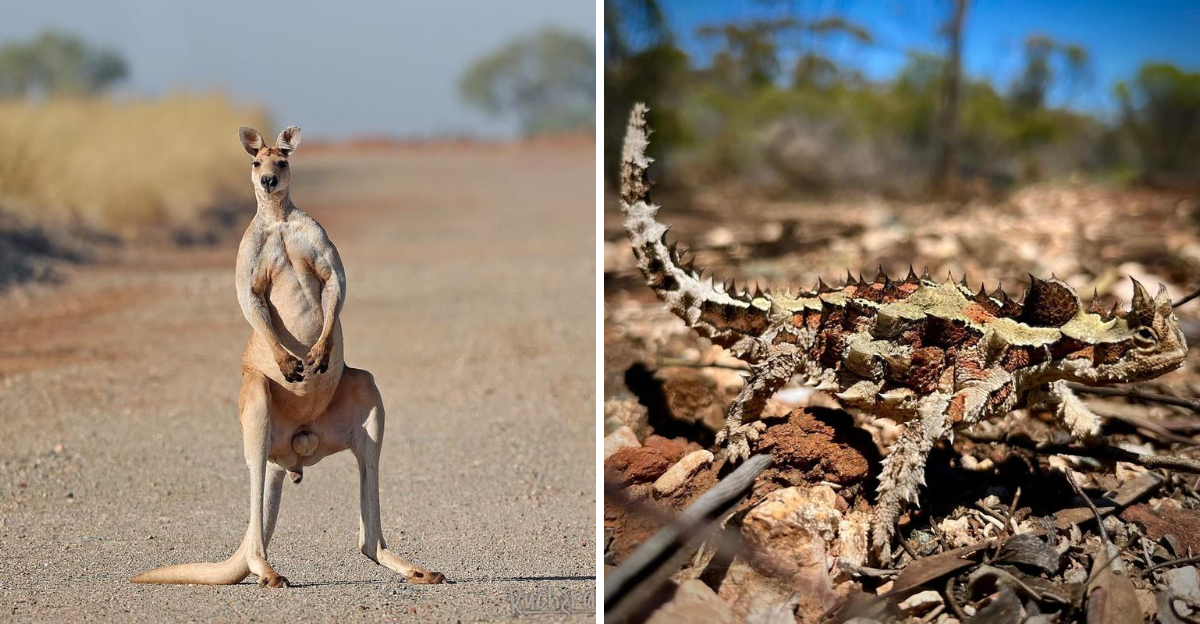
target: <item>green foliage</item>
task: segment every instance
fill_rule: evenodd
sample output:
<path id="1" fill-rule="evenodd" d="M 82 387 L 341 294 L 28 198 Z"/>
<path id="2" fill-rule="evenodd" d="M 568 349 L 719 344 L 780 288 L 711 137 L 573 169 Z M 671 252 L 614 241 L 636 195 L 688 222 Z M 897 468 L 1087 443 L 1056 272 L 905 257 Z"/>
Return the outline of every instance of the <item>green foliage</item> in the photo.
<path id="1" fill-rule="evenodd" d="M 0 96 L 24 96 L 40 93 L 44 95 L 88 95 L 102 92 L 128 76 L 128 66 L 124 59 L 111 49 L 94 47 L 75 36 L 48 29 L 32 41 L 24 43 L 11 43 L 0 48 Z"/>
<path id="2" fill-rule="evenodd" d="M 594 127 L 595 79 L 595 54 L 593 42 L 585 37 L 549 27 L 533 35 L 517 39 L 475 62 L 460 79 L 460 93 L 465 101 L 492 115 L 517 117 L 524 133 L 529 135 Z"/>
<path id="3" fill-rule="evenodd" d="M 655 0 L 605 0 L 607 41 L 605 154 L 607 177 L 612 184 L 629 107 L 636 101 L 649 101 L 658 155 L 676 183 L 706 185 L 722 180 L 747 190 L 775 194 L 798 190 L 849 188 L 904 193 L 923 190 L 939 154 L 945 57 L 913 52 L 893 78 L 866 82 L 854 67 L 833 58 L 826 38 L 835 37 L 855 45 L 874 45 L 872 33 L 840 18 L 806 19 L 802 15 L 705 26 L 696 33 L 719 46 L 707 67 L 696 67 L 674 44 Z M 1012 84 L 1003 86 L 963 76 L 958 127 L 959 173 L 967 182 L 995 187 L 1082 172 L 1113 178 L 1113 172 L 1127 172 L 1132 142 L 1093 116 L 1047 105 L 1048 92 L 1067 94 L 1091 79 L 1088 50 L 1034 35 L 1025 42 L 1023 71 Z M 1128 89 L 1126 127 L 1140 136 L 1137 145 L 1148 168 L 1195 171 L 1200 149 L 1200 76 L 1160 70 L 1144 71 L 1136 85 Z"/>
<path id="4" fill-rule="evenodd" d="M 1185 72 L 1170 64 L 1150 64 L 1143 66 L 1131 84 L 1119 83 L 1115 89 L 1123 110 L 1123 127 L 1133 138 L 1139 154 L 1143 180 L 1164 184 L 1183 183 L 1195 184 L 1200 178 L 1200 73 Z"/>

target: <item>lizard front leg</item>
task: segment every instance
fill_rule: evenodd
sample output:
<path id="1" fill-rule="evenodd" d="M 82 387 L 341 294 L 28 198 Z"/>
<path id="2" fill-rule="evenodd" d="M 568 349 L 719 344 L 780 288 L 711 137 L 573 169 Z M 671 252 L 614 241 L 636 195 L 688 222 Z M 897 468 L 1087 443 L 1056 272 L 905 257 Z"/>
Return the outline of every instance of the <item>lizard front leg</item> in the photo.
<path id="1" fill-rule="evenodd" d="M 881 560 L 885 562 L 890 555 L 890 539 L 894 531 L 896 521 L 908 503 L 918 503 L 918 491 L 925 483 L 925 466 L 929 453 L 936 442 L 947 435 L 953 427 L 973 424 L 1011 410 L 1017 401 L 1012 375 L 1002 369 L 994 369 L 981 374 L 977 372 L 963 380 L 961 388 L 952 394 L 938 393 L 923 398 L 917 404 L 915 417 L 905 425 L 905 429 L 898 440 L 890 447 L 888 455 L 883 461 L 876 507 L 872 522 L 873 545 Z"/>
<path id="2" fill-rule="evenodd" d="M 726 461 L 734 463 L 750 457 L 750 443 L 757 440 L 760 434 L 765 428 L 765 424 L 757 420 L 769 398 L 793 376 L 800 366 L 800 353 L 796 345 L 784 343 L 768 349 L 764 360 L 753 368 L 752 373 L 730 407 L 723 430 L 717 434 L 716 443 L 725 447 Z M 748 423 L 744 422 L 748 416 L 756 419 Z"/>
<path id="3" fill-rule="evenodd" d="M 1052 409 L 1057 421 L 1068 429 L 1075 438 L 1084 441 L 1095 439 L 1099 434 L 1102 422 L 1101 417 L 1092 412 L 1068 386 L 1066 381 L 1058 380 L 1030 394 L 1029 400 L 1031 404 L 1044 404 Z"/>

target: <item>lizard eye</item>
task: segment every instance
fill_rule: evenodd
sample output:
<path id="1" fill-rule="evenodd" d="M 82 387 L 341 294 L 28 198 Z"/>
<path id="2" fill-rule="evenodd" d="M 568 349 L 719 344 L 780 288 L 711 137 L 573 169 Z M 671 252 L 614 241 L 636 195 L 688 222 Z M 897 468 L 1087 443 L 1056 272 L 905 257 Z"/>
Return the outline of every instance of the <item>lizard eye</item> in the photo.
<path id="1" fill-rule="evenodd" d="M 1158 341 L 1158 337 L 1155 331 L 1148 327 L 1144 327 L 1137 330 L 1134 335 L 1134 341 L 1139 347 L 1144 348 L 1154 346 Z"/>

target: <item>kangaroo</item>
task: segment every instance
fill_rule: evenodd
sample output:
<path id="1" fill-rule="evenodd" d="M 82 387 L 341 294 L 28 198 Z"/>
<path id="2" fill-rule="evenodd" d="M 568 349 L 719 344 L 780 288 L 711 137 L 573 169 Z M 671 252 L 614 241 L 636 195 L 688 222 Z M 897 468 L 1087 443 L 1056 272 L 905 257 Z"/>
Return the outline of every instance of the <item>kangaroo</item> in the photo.
<path id="1" fill-rule="evenodd" d="M 279 135 L 274 146 L 267 146 L 259 132 L 243 125 L 239 130 L 241 144 L 253 159 L 250 176 L 257 200 L 257 212 L 241 240 L 236 265 L 236 287 L 239 304 L 253 331 L 242 357 L 242 378 L 238 406 L 245 458 L 250 472 L 250 521 L 242 542 L 230 558 L 220 563 L 192 563 L 163 567 L 135 576 L 131 582 L 157 584 L 237 584 L 253 572 L 262 587 L 287 587 L 290 583 L 267 562 L 267 549 L 275 527 L 285 473 L 299 484 L 304 466 L 312 466 L 326 456 L 348 449 L 357 457 L 360 477 L 360 550 L 366 557 L 404 576 L 409 583 L 444 583 L 444 576 L 409 563 L 388 550 L 382 534 L 378 490 L 378 468 L 384 430 L 385 413 L 382 398 L 370 372 L 345 366 L 339 317 L 345 294 L 345 273 L 337 250 L 320 224 L 293 204 L 289 193 L 290 171 L 288 160 L 301 141 L 301 128 L 290 126 Z"/>

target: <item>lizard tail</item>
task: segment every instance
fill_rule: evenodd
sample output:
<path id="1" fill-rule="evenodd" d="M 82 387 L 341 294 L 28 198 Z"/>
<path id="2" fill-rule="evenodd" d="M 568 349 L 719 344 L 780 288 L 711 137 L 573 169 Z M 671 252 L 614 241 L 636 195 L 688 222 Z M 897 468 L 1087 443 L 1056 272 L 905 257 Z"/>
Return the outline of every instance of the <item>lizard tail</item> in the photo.
<path id="1" fill-rule="evenodd" d="M 653 160 L 646 155 L 651 130 L 646 121 L 647 106 L 638 102 L 632 109 L 623 147 L 620 175 L 621 185 L 621 206 L 625 218 L 624 223 L 639 268 L 647 279 L 650 286 L 672 311 L 700 333 L 727 347 L 743 346 L 750 349 L 754 337 L 761 335 L 768 326 L 769 300 L 759 294 L 738 293 L 732 287 L 715 283 L 711 276 L 705 280 L 691 262 L 684 263 L 675 245 L 666 242 L 667 227 L 655 219 L 659 206 L 651 203 L 649 196 L 650 184 L 645 173 Z"/>

